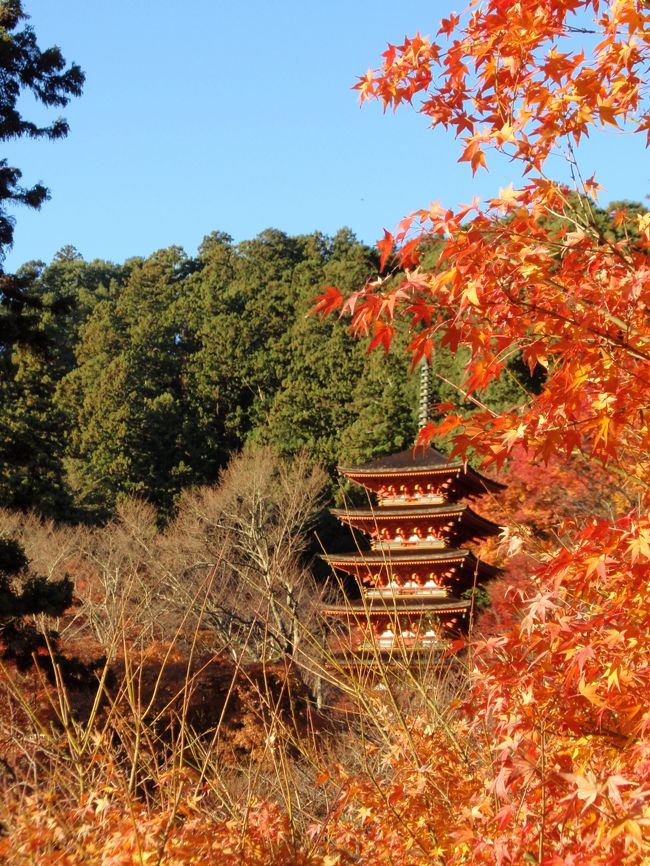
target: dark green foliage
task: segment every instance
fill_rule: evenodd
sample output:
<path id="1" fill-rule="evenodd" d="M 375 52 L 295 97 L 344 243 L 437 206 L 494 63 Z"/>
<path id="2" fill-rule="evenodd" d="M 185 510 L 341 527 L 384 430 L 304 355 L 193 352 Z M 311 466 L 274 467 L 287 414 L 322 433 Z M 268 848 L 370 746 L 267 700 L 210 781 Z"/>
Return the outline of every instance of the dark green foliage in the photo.
<path id="1" fill-rule="evenodd" d="M 409 446 L 417 432 L 418 375 L 410 375 L 401 331 L 395 336 L 396 350 L 385 359 L 381 350 L 368 354 L 366 341 L 352 340 L 344 320 L 307 316 L 324 284 L 352 292 L 377 272 L 377 254 L 344 228 L 332 238 L 316 233 L 295 238 L 270 228 L 251 241 L 235 244 L 227 234 L 216 232 L 206 237 L 195 259 L 175 247 L 118 266 L 100 261 L 86 263 L 71 246 L 59 252 L 51 264 L 29 263 L 17 275 L 29 300 L 19 316 L 32 335 L 28 341 L 7 342 L 0 351 L 0 505 L 34 509 L 59 519 L 104 519 L 112 513 L 121 495 L 139 496 L 156 506 L 162 522 L 172 516 L 180 491 L 189 486 L 213 483 L 230 456 L 249 442 L 269 443 L 285 457 L 304 450 L 331 473 L 333 496 L 343 497 L 335 473 L 338 464 L 356 464 Z M 532 375 L 514 354 L 501 381 L 476 397 L 497 411 L 517 404 L 543 386 L 543 370 Z M 432 357 L 433 402 L 451 402 L 466 411 L 475 407 L 463 388 L 465 358 L 438 347 Z M 434 268 L 438 244 L 431 242 L 428 262 Z"/>
<path id="2" fill-rule="evenodd" d="M 320 237 L 320 273 L 313 270 L 313 260 L 307 260 L 297 269 L 296 280 L 300 290 L 294 320 L 284 339 L 283 348 L 287 360 L 284 377 L 270 407 L 267 424 L 258 428 L 255 435 L 271 443 L 284 454 L 291 454 L 305 448 L 333 473 L 340 462 L 362 462 L 415 441 L 414 413 L 415 395 L 405 362 L 396 354 L 385 360 L 377 354 L 368 355 L 366 345 L 351 338 L 344 323 L 334 318 L 324 320 L 307 317 L 317 285 L 333 284 L 348 292 L 359 287 L 377 267 L 376 252 L 358 243 L 350 231 L 343 229 L 330 241 Z"/>
<path id="3" fill-rule="evenodd" d="M 50 194 L 44 185 L 23 186 L 19 169 L 0 159 L 0 464 L 3 468 L 0 484 L 0 500 L 3 504 L 18 507 L 38 506 L 44 513 L 58 513 L 69 504 L 63 489 L 61 465 L 61 416 L 52 405 L 53 389 L 63 373 L 57 355 L 61 349 L 48 331 L 52 318 L 67 316 L 72 308 L 72 299 L 64 294 L 49 296 L 34 289 L 39 276 L 38 266 L 25 268 L 16 276 L 3 274 L 1 263 L 13 241 L 14 221 L 9 209 L 18 204 L 38 209 Z M 23 11 L 20 0 L 0 0 L 0 142 L 26 137 L 56 139 L 68 133 L 68 123 L 60 117 L 43 126 L 23 117 L 19 109 L 21 98 L 28 94 L 47 108 L 66 106 L 71 98 L 81 93 L 85 76 L 77 65 L 67 66 L 59 48 L 40 49 L 32 28 L 23 25 L 28 16 Z"/>
<path id="4" fill-rule="evenodd" d="M 485 586 L 480 585 L 468 589 L 461 593 L 461 598 L 473 601 L 473 611 L 475 615 L 486 610 L 491 607 L 491 598 L 488 590 Z"/>
<path id="5" fill-rule="evenodd" d="M 21 298 L 12 315 L 4 315 L 0 310 L 0 331 L 8 331 L 0 356 L 0 504 L 21 509 L 32 508 L 47 516 L 71 518 L 78 513 L 70 496 L 65 476 L 64 458 L 67 452 L 68 419 L 57 397 L 57 390 L 64 376 L 73 369 L 80 324 L 98 302 L 115 289 L 123 270 L 103 262 L 86 263 L 69 249 L 57 255 L 49 267 L 37 262 L 23 266 L 14 278 L 4 278 L 21 283 Z"/>
<path id="6" fill-rule="evenodd" d="M 85 75 L 76 64 L 67 67 L 59 47 L 53 47 L 43 50 L 38 46 L 34 32 L 29 26 L 21 26 L 28 16 L 23 11 L 20 0 L 0 0 L 0 67 L 2 74 L 0 81 L 0 142 L 23 137 L 57 139 L 68 135 L 68 125 L 65 119 L 58 117 L 51 124 L 41 126 L 23 117 L 18 109 L 20 97 L 27 92 L 46 107 L 65 107 L 71 97 L 81 95 Z M 48 197 L 48 191 L 41 183 L 27 188 L 20 185 L 22 174 L 18 168 L 8 165 L 7 160 L 0 160 L 0 253 L 12 244 L 14 223 L 6 208 L 16 203 L 38 209 Z"/>
<path id="7" fill-rule="evenodd" d="M 23 549 L 13 538 L 0 538 L 0 659 L 15 664 L 18 669 L 24 671 L 37 665 L 53 683 L 56 679 L 55 668 L 59 672 L 68 687 L 83 688 L 96 683 L 96 672 L 105 665 L 105 657 L 88 663 L 60 652 L 58 648 L 58 635 L 54 630 L 36 626 L 35 617 L 57 618 L 63 616 L 73 603 L 73 584 L 67 576 L 59 580 L 50 580 L 30 573 L 28 561 Z"/>
<path id="8" fill-rule="evenodd" d="M 385 358 L 379 351 L 372 354 L 365 365 L 364 375 L 354 382 L 353 399 L 352 405 L 355 411 L 355 419 L 342 433 L 340 459 L 348 466 L 358 464 L 385 454 L 403 450 L 414 443 L 418 431 L 415 408 L 417 404 L 418 376 L 409 376 L 409 364 L 404 352 L 398 352 Z"/>
<path id="9" fill-rule="evenodd" d="M 23 509 L 36 508 L 45 515 L 53 516 L 59 515 L 71 506 L 63 477 L 63 440 L 65 421 L 63 414 L 53 403 L 53 393 L 56 386 L 56 368 L 48 366 L 49 356 L 36 353 L 28 347 L 15 349 L 6 368 L 6 374 L 0 381 L 0 398 L 2 402 L 2 411 L 0 415 L 0 461 L 4 470 L 0 474 L 0 500 L 4 506 Z"/>
<path id="10" fill-rule="evenodd" d="M 102 515 L 112 508 L 119 493 L 143 496 L 162 509 L 168 508 L 179 489 L 191 480 L 191 451 L 198 447 L 184 379 L 184 363 L 188 350 L 186 328 L 178 304 L 185 291 L 189 262 L 181 250 L 172 247 L 132 266 L 127 280 L 116 296 L 98 302 L 82 329 L 76 350 L 77 364 L 61 384 L 58 400 L 72 422 L 67 454 L 70 485 L 81 506 Z"/>
<path id="11" fill-rule="evenodd" d="M 199 259 L 199 268 L 192 281 L 188 298 L 201 314 L 201 320 L 196 322 L 196 353 L 190 361 L 190 374 L 201 402 L 219 427 L 225 451 L 241 447 L 253 427 L 265 422 L 273 397 L 282 379 L 287 360 L 282 344 L 285 333 L 295 316 L 295 275 L 297 267 L 305 258 L 305 249 L 301 238 L 292 238 L 277 230 L 267 230 L 254 239 L 233 247 L 226 235 L 213 235 L 204 242 Z"/>
<path id="12" fill-rule="evenodd" d="M 0 538 L 0 650 L 3 659 L 14 661 L 20 669 L 26 669 L 32 665 L 36 654 L 47 649 L 47 637 L 54 641 L 54 633 L 47 636 L 35 627 L 31 618 L 39 614 L 54 617 L 60 617 L 72 603 L 73 585 L 67 577 L 57 581 L 49 581 L 45 578 L 29 575 L 27 558 L 19 544 L 13 540 Z"/>
<path id="13" fill-rule="evenodd" d="M 67 482 L 76 504 L 100 519 L 111 511 L 120 495 L 140 495 L 156 506 L 164 519 L 170 515 L 177 495 L 184 486 L 213 482 L 230 455 L 249 441 L 271 443 L 288 456 L 306 448 L 312 457 L 333 471 L 342 454 L 342 435 L 365 414 L 371 426 L 375 425 L 362 382 L 368 377 L 375 404 L 385 389 L 379 361 L 349 336 L 343 322 L 306 318 L 311 302 L 323 283 L 335 282 L 350 290 L 364 281 L 376 267 L 376 255 L 344 229 L 331 239 L 319 234 L 292 238 L 276 230 L 267 230 L 255 239 L 236 245 L 223 232 L 207 236 L 196 260 L 190 260 L 177 248 L 161 251 L 145 261 L 130 262 L 122 283 L 91 306 L 75 348 L 75 363 L 58 387 L 57 406 L 67 414 L 70 433 L 66 448 Z M 413 438 L 412 391 L 405 368 L 395 360 L 392 405 L 364 444 L 355 446 L 364 459 Z M 387 417 L 396 428 L 384 442 Z"/>

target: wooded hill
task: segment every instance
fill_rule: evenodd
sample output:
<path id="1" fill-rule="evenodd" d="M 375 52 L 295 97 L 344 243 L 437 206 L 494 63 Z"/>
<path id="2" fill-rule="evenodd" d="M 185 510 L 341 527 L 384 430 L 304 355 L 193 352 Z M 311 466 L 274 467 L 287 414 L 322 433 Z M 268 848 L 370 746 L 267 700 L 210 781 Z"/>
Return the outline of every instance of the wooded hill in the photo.
<path id="1" fill-rule="evenodd" d="M 352 339 L 344 322 L 307 316 L 316 294 L 329 283 L 351 292 L 377 271 L 378 254 L 344 228 L 331 238 L 318 233 L 294 237 L 269 228 L 254 239 L 235 244 L 228 235 L 216 231 L 205 238 L 195 259 L 176 246 L 118 264 L 98 260 L 87 263 L 72 246 L 62 249 L 51 263 L 29 262 L 16 274 L 25 296 L 33 301 L 20 320 L 29 319 L 31 339 L 7 341 L 0 355 L 0 506 L 33 510 L 60 520 L 101 520 L 113 513 L 120 495 L 142 497 L 157 508 L 162 520 L 169 518 L 182 488 L 213 482 L 231 455 L 248 443 L 270 444 L 285 457 L 305 449 L 312 460 L 323 464 L 334 478 L 337 462 L 353 463 L 408 446 L 416 435 L 417 376 L 410 375 L 405 353 L 367 353 L 368 342 Z M 441 350 L 434 358 L 434 398 L 464 402 L 460 389 L 462 361 Z M 515 361 L 508 381 L 486 397 L 500 408 L 520 401 L 522 384 L 531 384 L 523 366 Z"/>

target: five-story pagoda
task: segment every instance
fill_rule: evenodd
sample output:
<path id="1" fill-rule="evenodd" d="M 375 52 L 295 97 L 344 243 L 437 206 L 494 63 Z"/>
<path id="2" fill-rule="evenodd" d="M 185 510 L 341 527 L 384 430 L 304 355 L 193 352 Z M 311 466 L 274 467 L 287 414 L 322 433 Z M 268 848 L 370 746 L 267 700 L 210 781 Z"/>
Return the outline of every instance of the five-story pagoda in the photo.
<path id="1" fill-rule="evenodd" d="M 356 467 L 340 469 L 345 476 L 376 496 L 377 506 L 333 511 L 342 521 L 370 536 L 371 550 L 325 557 L 332 567 L 357 578 L 361 598 L 326 607 L 325 614 L 344 623 L 344 631 L 330 646 L 336 655 L 364 665 L 377 659 L 416 658 L 447 645 L 449 640 L 468 629 L 473 607 L 473 590 L 498 574 L 500 570 L 479 560 L 466 545 L 499 533 L 502 527 L 476 513 L 465 500 L 501 490 L 505 486 L 482 475 L 460 461 L 451 461 L 433 447 L 416 447 Z"/>

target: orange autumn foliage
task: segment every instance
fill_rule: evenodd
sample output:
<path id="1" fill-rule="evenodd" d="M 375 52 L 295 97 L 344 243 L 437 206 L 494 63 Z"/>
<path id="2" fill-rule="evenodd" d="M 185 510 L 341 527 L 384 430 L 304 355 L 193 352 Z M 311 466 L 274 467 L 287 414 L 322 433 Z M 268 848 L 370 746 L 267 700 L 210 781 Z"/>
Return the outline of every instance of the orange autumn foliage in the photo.
<path id="1" fill-rule="evenodd" d="M 561 540 L 592 521 L 625 513 L 633 505 L 627 494 L 625 481 L 596 462 L 575 456 L 571 458 L 553 457 L 547 462 L 532 462 L 524 449 L 520 446 L 513 449 L 499 479 L 507 485 L 506 489 L 479 504 L 480 511 L 504 527 L 503 535 L 483 542 L 480 556 L 504 569 L 501 579 L 492 582 L 489 588 L 490 607 L 481 613 L 476 625 L 481 634 L 495 634 L 520 613 L 523 600 L 530 585 L 530 577 Z"/>
<path id="2" fill-rule="evenodd" d="M 444 846 L 444 863 L 641 864 L 650 858 L 650 525 L 649 521 L 650 379 L 650 214 L 616 213 L 614 220 L 626 230 L 618 236 L 599 224 L 591 202 L 599 188 L 595 179 L 581 180 L 574 147 L 596 127 L 649 135 L 650 6 L 641 0 L 523 0 L 519 3 L 485 0 L 442 22 L 435 42 L 419 35 L 387 49 L 381 67 L 358 82 L 362 100 L 377 98 L 388 108 L 411 103 L 435 126 L 449 127 L 461 141 L 460 161 L 470 162 L 473 171 L 486 166 L 490 150 L 508 155 L 520 165 L 526 180 L 518 190 L 511 184 L 490 201 L 448 210 L 436 204 L 412 214 L 381 242 L 382 259 L 394 268 L 337 304 L 357 335 L 366 335 L 401 318 L 411 324 L 413 364 L 442 346 L 470 349 L 464 389 L 475 395 L 503 375 L 508 357 L 518 351 L 532 371 L 540 365 L 547 371 L 543 389 L 500 415 L 484 408 L 463 416 L 456 411 L 422 430 L 421 440 L 452 434 L 454 455 L 478 454 L 483 466 L 501 468 L 514 453 L 543 464 L 581 453 L 608 471 L 625 491 L 612 510 L 600 509 L 593 519 L 568 521 L 533 549 L 526 588 L 520 588 L 519 616 L 499 633 L 469 645 L 473 687 L 459 711 L 467 720 L 476 751 L 461 774 L 481 780 L 470 793 L 461 785 L 453 802 L 457 830 Z M 438 265 L 431 274 L 414 267 L 414 242 L 432 235 L 442 239 Z M 549 155 L 566 154 L 576 188 L 551 180 Z"/>
<path id="3" fill-rule="evenodd" d="M 252 803 L 246 823 L 235 820 L 208 820 L 199 799 L 185 797 L 177 807 L 152 813 L 141 803 L 125 803 L 120 791 L 108 785 L 101 794 L 87 796 L 79 808 L 63 813 L 58 809 L 58 822 L 50 818 L 51 798 L 26 798 L 11 837 L 0 839 L 0 861 L 20 866 L 37 863 L 41 866 L 80 866 L 89 862 L 110 866 L 133 866 L 137 864 L 158 864 L 166 866 L 214 866 L 217 862 L 221 866 L 325 866 L 322 857 L 301 851 L 293 844 L 290 821 L 278 806 L 266 803 Z"/>

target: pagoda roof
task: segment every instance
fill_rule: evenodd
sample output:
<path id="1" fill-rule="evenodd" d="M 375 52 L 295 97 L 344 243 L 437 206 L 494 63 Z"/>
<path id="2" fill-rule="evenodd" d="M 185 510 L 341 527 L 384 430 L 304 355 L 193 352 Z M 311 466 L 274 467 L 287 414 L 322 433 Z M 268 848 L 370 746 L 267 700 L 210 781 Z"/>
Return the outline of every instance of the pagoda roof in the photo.
<path id="1" fill-rule="evenodd" d="M 402 474 L 403 470 L 418 471 L 436 468 L 462 468 L 463 464 L 460 460 L 451 461 L 445 454 L 430 446 L 414 446 L 395 453 L 383 456 L 354 467 L 340 467 L 340 471 L 346 474 L 350 472 L 377 473 L 383 474 L 390 473 Z"/>
<path id="2" fill-rule="evenodd" d="M 478 514 L 465 503 L 449 504 L 437 506 L 426 505 L 380 506 L 376 508 L 368 508 L 332 509 L 331 513 L 341 520 L 352 525 L 372 521 L 378 526 L 384 523 L 411 518 L 422 519 L 440 520 L 446 518 L 458 518 L 465 526 L 476 530 L 477 535 L 486 536 L 497 535 L 502 531 L 502 527 L 494 522 Z"/>
<path id="3" fill-rule="evenodd" d="M 419 446 L 375 459 L 355 467 L 338 467 L 341 473 L 362 484 L 364 479 L 399 477 L 425 475 L 463 475 L 471 488 L 476 488 L 476 492 L 494 492 L 505 489 L 504 485 L 479 473 L 460 459 L 452 460 L 431 446 Z"/>

